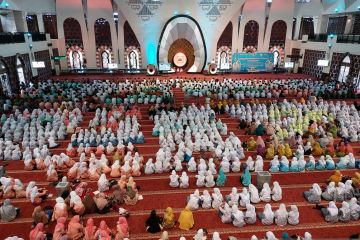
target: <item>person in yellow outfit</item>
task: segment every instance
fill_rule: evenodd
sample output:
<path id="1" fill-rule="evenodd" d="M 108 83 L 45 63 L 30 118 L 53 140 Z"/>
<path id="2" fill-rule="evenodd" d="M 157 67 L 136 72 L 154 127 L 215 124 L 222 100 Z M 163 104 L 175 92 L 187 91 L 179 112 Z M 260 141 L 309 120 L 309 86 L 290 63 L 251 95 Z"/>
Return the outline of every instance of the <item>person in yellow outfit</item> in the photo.
<path id="1" fill-rule="evenodd" d="M 180 229 L 188 231 L 189 230 L 194 226 L 194 221 L 193 214 L 189 207 L 188 206 L 183 210 L 181 212 L 178 220 L 179 224 L 179 227 Z"/>
<path id="2" fill-rule="evenodd" d="M 285 155 L 285 146 L 283 144 L 279 144 L 277 150 L 277 154 L 279 157 L 280 158 Z"/>
<path id="3" fill-rule="evenodd" d="M 356 187 L 360 187 L 360 172 L 356 172 L 354 177 L 351 179 L 354 186 Z"/>
<path id="4" fill-rule="evenodd" d="M 275 154 L 275 150 L 273 144 L 270 144 L 268 148 L 266 149 L 266 153 L 265 157 L 266 159 L 270 159 L 272 160 L 274 158 Z"/>
<path id="5" fill-rule="evenodd" d="M 250 151 L 254 151 L 256 148 L 256 142 L 253 137 L 250 137 L 249 141 L 247 143 L 247 150 Z"/>
<path id="6" fill-rule="evenodd" d="M 285 146 L 285 155 L 287 158 L 291 158 L 293 155 L 292 149 L 290 147 L 288 143 L 286 143 Z"/>
<path id="7" fill-rule="evenodd" d="M 312 153 L 313 156 L 320 156 L 324 154 L 324 151 L 321 147 L 319 142 L 314 142 Z"/>
<path id="8" fill-rule="evenodd" d="M 343 177 L 343 176 L 339 170 L 336 170 L 334 174 L 330 176 L 330 179 L 329 177 L 328 182 L 334 182 L 336 185 L 337 186 L 340 181 L 341 183 L 341 181 Z"/>
<path id="9" fill-rule="evenodd" d="M 175 224 L 175 222 L 173 210 L 171 207 L 167 207 L 165 212 L 164 214 L 163 223 L 163 227 L 166 228 L 172 228 Z"/>

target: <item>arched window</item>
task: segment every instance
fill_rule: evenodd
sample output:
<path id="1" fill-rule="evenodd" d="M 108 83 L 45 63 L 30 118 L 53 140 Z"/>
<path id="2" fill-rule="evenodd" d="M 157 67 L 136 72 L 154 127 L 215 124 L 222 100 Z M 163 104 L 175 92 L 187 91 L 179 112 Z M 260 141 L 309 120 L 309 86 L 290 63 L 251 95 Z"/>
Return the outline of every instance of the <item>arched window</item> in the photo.
<path id="1" fill-rule="evenodd" d="M 137 51 L 136 50 L 132 50 L 128 55 L 128 68 L 131 69 L 139 69 L 139 55 Z"/>
<path id="2" fill-rule="evenodd" d="M 354 91 L 356 94 L 360 94 L 360 72 L 359 70 L 358 74 L 354 79 L 353 85 L 354 87 Z"/>
<path id="3" fill-rule="evenodd" d="M 21 86 L 26 85 L 26 82 L 24 74 L 24 67 L 22 61 L 18 55 L 17 57 L 16 62 L 16 66 L 17 74 L 20 87 Z"/>
<path id="4" fill-rule="evenodd" d="M 347 81 L 347 78 L 349 74 L 351 65 L 351 61 L 349 56 L 346 56 L 343 60 L 341 64 L 339 73 L 338 77 L 338 81 L 343 83 Z"/>
<path id="5" fill-rule="evenodd" d="M 102 63 L 102 68 L 106 69 L 108 68 L 108 64 L 112 62 L 110 60 L 110 56 L 109 52 L 105 51 L 103 51 L 101 55 Z"/>
<path id="6" fill-rule="evenodd" d="M 280 65 L 280 55 L 278 50 L 274 50 L 273 52 L 274 56 L 274 62 L 273 60 L 274 66 L 276 66 Z"/>
<path id="7" fill-rule="evenodd" d="M 0 61 L 0 81 L 2 90 L 5 95 L 10 96 L 12 95 L 12 91 L 9 78 L 8 71 L 7 67 L 5 65 L 1 59 Z"/>
<path id="8" fill-rule="evenodd" d="M 81 52 L 79 51 L 73 51 L 69 53 L 71 68 L 74 69 L 82 69 L 83 67 L 83 57 Z"/>
<path id="9" fill-rule="evenodd" d="M 226 51 L 221 51 L 220 53 L 219 51 L 218 60 L 218 68 L 221 69 L 228 69 L 229 61 L 228 52 Z"/>

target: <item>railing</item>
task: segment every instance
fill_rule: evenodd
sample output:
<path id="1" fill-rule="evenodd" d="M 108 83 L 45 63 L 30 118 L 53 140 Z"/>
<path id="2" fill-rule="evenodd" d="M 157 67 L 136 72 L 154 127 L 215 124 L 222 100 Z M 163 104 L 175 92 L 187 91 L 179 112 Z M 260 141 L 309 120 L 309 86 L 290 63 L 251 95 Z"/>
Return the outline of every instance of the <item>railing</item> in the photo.
<path id="1" fill-rule="evenodd" d="M 309 36 L 308 41 L 315 42 L 327 42 L 328 35 L 326 34 L 316 34 L 312 36 Z"/>
<path id="2" fill-rule="evenodd" d="M 337 35 L 337 43 L 345 43 L 360 44 L 360 35 Z"/>
<path id="3" fill-rule="evenodd" d="M 41 33 L 33 32 L 35 33 L 31 33 L 32 37 L 32 41 L 35 42 L 42 41 L 46 41 L 46 35 L 45 33 Z"/>
<path id="4" fill-rule="evenodd" d="M 5 44 L 20 43 L 24 43 L 25 41 L 24 33 L 0 33 L 0 44 Z"/>

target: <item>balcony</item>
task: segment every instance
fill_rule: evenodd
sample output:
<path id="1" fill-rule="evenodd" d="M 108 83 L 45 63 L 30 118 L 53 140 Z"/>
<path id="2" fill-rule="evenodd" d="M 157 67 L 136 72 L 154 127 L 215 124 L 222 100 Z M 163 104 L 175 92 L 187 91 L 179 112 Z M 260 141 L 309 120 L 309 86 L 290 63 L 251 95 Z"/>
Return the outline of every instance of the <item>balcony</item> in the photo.
<path id="1" fill-rule="evenodd" d="M 24 33 L 0 33 L 0 44 L 7 44 L 20 43 L 24 43 L 25 41 Z"/>
<path id="2" fill-rule="evenodd" d="M 31 32 L 32 38 L 32 40 L 33 42 L 46 41 L 46 34 L 44 33 L 33 32 L 32 34 Z"/>
<path id="3" fill-rule="evenodd" d="M 313 42 L 327 42 L 328 36 L 328 34 L 316 34 L 312 36 L 310 36 L 308 37 L 308 41 Z"/>
<path id="4" fill-rule="evenodd" d="M 360 44 L 360 35 L 337 35 L 337 43 L 345 43 L 356 44 Z"/>

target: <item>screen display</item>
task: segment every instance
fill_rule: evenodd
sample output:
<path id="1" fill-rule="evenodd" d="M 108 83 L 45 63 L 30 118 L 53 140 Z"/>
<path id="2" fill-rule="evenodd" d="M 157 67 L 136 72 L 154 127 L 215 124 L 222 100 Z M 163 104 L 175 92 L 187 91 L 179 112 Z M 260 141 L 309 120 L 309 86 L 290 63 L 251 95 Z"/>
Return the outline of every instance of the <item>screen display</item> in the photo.
<path id="1" fill-rule="evenodd" d="M 32 63 L 32 67 L 35 68 L 45 68 L 45 62 L 41 61 L 33 61 Z"/>
<path id="2" fill-rule="evenodd" d="M 294 66 L 294 62 L 285 62 L 285 63 L 284 67 L 287 68 L 293 68 Z"/>
<path id="3" fill-rule="evenodd" d="M 118 69 L 118 64 L 116 63 L 109 63 L 108 66 L 109 69 Z"/>
<path id="4" fill-rule="evenodd" d="M 159 63 L 159 71 L 170 71 L 171 69 L 171 64 L 167 63 Z"/>
<path id="5" fill-rule="evenodd" d="M 320 66 L 327 67 L 329 65 L 329 61 L 327 60 L 318 60 L 318 61 L 317 65 Z"/>

